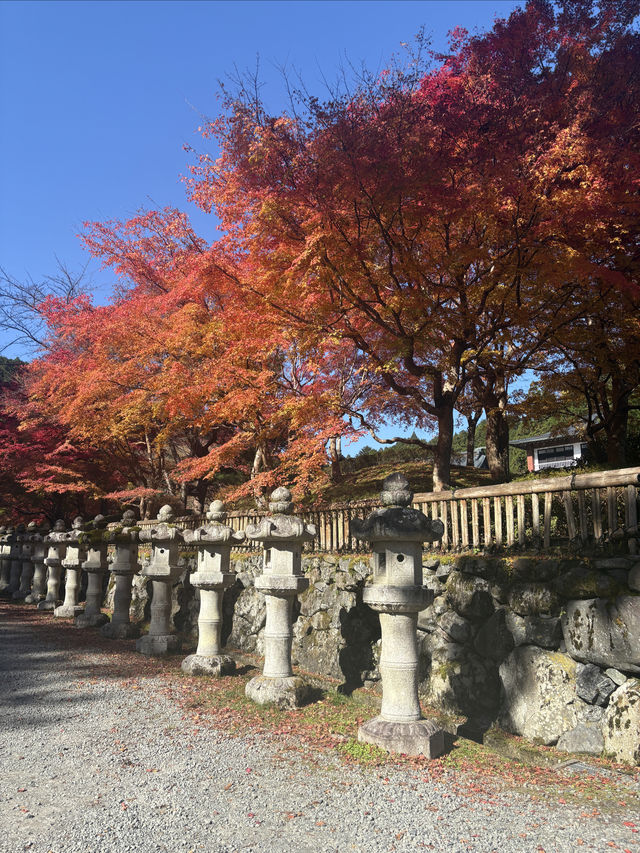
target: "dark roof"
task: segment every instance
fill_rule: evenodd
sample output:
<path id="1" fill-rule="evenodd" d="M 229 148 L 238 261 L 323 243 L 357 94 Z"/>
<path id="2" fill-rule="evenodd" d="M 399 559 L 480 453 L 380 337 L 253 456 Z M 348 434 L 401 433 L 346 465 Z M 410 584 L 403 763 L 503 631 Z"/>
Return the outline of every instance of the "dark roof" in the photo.
<path id="1" fill-rule="evenodd" d="M 569 438 L 573 439 L 581 437 L 578 431 L 575 427 L 570 427 L 563 432 L 560 432 L 554 435 L 551 431 L 540 435 L 517 439 L 508 441 L 511 446 L 525 446 L 543 441 L 556 440 L 561 443 L 563 439 Z"/>

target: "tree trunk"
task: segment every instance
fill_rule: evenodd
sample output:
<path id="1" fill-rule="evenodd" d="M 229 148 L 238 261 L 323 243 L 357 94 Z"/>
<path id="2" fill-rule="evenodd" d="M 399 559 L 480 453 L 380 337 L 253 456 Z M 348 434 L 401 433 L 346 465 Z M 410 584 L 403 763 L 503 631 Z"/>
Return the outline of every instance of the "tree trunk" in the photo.
<path id="1" fill-rule="evenodd" d="M 452 444 L 454 428 L 454 417 L 453 406 L 448 404 L 440 407 L 438 418 L 438 437 L 435 449 L 433 468 L 433 492 L 448 490 L 450 486 L 450 475 Z"/>
<path id="2" fill-rule="evenodd" d="M 201 514 L 205 514 L 207 510 L 206 503 L 208 484 L 204 478 L 201 478 L 196 481 L 195 496 L 197 503 L 196 511 Z"/>
<path id="3" fill-rule="evenodd" d="M 606 425 L 607 455 L 607 463 L 614 467 L 625 467 L 626 463 L 626 443 L 627 435 L 628 415 L 627 411 L 619 412 L 615 412 L 612 417 Z"/>
<path id="4" fill-rule="evenodd" d="M 475 443 L 476 427 L 482 413 L 482 408 L 479 408 L 467 416 L 467 432 L 466 455 L 466 467 L 474 467 L 475 461 L 474 457 L 475 451 Z"/>
<path id="5" fill-rule="evenodd" d="M 331 481 L 335 483 L 340 482 L 343 478 L 340 461 L 340 452 L 339 450 L 340 436 L 334 436 L 329 439 L 329 456 L 331 468 Z"/>
<path id="6" fill-rule="evenodd" d="M 486 435 L 486 456 L 491 478 L 495 482 L 508 482 L 510 478 L 509 463 L 509 430 L 507 421 L 503 408 L 498 404 L 485 409 L 487 422 Z"/>

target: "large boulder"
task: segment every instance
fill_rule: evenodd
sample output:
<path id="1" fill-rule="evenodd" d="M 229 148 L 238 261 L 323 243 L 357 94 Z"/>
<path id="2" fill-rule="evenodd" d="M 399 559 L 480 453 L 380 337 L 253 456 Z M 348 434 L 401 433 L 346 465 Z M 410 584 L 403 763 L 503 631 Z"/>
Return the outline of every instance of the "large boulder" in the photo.
<path id="1" fill-rule="evenodd" d="M 596 722 L 581 722 L 573 729 L 562 734 L 559 738 L 556 745 L 558 750 L 564 751 L 570 753 L 583 753 L 595 755 L 600 755 L 604 748 L 604 739 L 601 725 Z"/>
<path id="2" fill-rule="evenodd" d="M 612 694 L 606 713 L 604 728 L 604 751 L 619 761 L 634 765 L 640 765 L 640 681 L 636 679 L 629 679 Z"/>
<path id="3" fill-rule="evenodd" d="M 457 714 L 463 714 L 471 718 L 493 717 L 499 705 L 500 697 L 500 683 L 495 665 L 491 662 L 482 660 L 462 647 L 452 644 L 434 650 L 429 678 L 420 685 L 420 691 L 429 702 L 442 709 Z"/>
<path id="4" fill-rule="evenodd" d="M 526 645 L 535 645 L 547 649 L 558 649 L 563 639 L 560 617 L 540 616 L 534 615 L 523 617 L 506 610 L 505 620 L 507 628 L 511 634 L 515 646 Z"/>
<path id="5" fill-rule="evenodd" d="M 451 574 L 446 582 L 447 596 L 448 601 L 457 614 L 472 621 L 484 621 L 490 616 L 494 609 L 489 583 L 483 578 L 472 575 L 463 574 L 456 571 Z"/>
<path id="6" fill-rule="evenodd" d="M 489 658 L 495 661 L 500 662 L 505 659 L 515 646 L 514 639 L 507 623 L 507 610 L 500 608 L 494 612 L 491 616 L 480 628 L 475 638 L 474 645 L 476 651 L 482 658 Z"/>
<path id="7" fill-rule="evenodd" d="M 554 588 L 563 599 L 590 599 L 595 597 L 612 598 L 624 591 L 624 587 L 620 583 L 613 575 L 603 572 L 595 571 L 584 566 L 578 566 L 556 579 L 554 583 Z"/>
<path id="8" fill-rule="evenodd" d="M 515 649 L 501 665 L 499 671 L 503 687 L 503 698 L 500 715 L 500 723 L 508 731 L 525 737 L 530 740 L 548 745 L 555 744 L 562 734 L 571 730 L 585 717 L 583 709 L 586 704 L 576 696 L 576 662 L 564 654 L 542 650 L 533 646 L 522 646 Z"/>
<path id="9" fill-rule="evenodd" d="M 439 628 L 442 633 L 448 642 L 452 642 L 464 645 L 471 639 L 473 632 L 472 624 L 467 620 L 453 611 L 448 611 L 439 618 Z"/>
<path id="10" fill-rule="evenodd" d="M 620 596 L 614 601 L 599 599 L 569 601 L 566 605 L 566 612 L 562 619 L 562 627 L 567 653 L 577 660 L 605 667 L 613 667 L 624 672 L 640 674 L 640 596 Z"/>
<path id="11" fill-rule="evenodd" d="M 525 616 L 546 614 L 551 615 L 557 613 L 559 609 L 559 600 L 554 591 L 546 583 L 526 583 L 514 585 L 509 594 L 508 599 L 509 608 L 518 615 Z"/>

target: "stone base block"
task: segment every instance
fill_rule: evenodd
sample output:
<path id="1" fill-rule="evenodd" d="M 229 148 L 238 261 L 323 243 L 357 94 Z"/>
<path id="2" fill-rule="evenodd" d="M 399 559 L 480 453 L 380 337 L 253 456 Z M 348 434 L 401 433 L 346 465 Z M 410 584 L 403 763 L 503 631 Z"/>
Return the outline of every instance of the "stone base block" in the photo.
<path id="1" fill-rule="evenodd" d="M 310 698 L 311 688 L 301 677 L 294 676 L 278 678 L 259 675 L 250 680 L 246 685 L 245 693 L 248 698 L 260 705 L 272 703 L 282 710 L 299 708 Z"/>
<path id="2" fill-rule="evenodd" d="M 231 657 L 224 655 L 217 655 L 213 656 L 192 654 L 185 658 L 181 664 L 181 668 L 183 672 L 193 675 L 206 675 L 216 677 L 220 677 L 231 674 L 235 671 L 235 662 Z"/>
<path id="3" fill-rule="evenodd" d="M 381 717 L 377 717 L 361 725 L 358 731 L 358 741 L 370 743 L 390 752 L 402 753 L 411 756 L 423 755 L 429 759 L 437 757 L 445 752 L 444 732 L 433 720 L 422 720 L 407 722 L 394 722 L 385 720 Z"/>
<path id="4" fill-rule="evenodd" d="M 101 629 L 102 636 L 111 639 L 134 639 L 140 637 L 140 629 L 138 625 L 134 623 L 117 623 L 107 622 Z"/>
<path id="5" fill-rule="evenodd" d="M 42 600 L 38 605 L 38 610 L 49 611 L 53 611 L 60 606 L 60 602 L 56 601 L 50 601 Z"/>
<path id="6" fill-rule="evenodd" d="M 182 647 L 182 640 L 174 634 L 151 636 L 147 634 L 137 640 L 136 645 L 136 651 L 147 656 L 163 656 L 180 652 Z"/>
<path id="7" fill-rule="evenodd" d="M 99 627 L 105 625 L 109 620 L 108 616 L 103 613 L 97 613 L 88 615 L 85 613 L 81 613 L 74 619 L 74 626 L 78 628 Z"/>
<path id="8" fill-rule="evenodd" d="M 54 616 L 61 618 L 74 618 L 83 612 L 83 607 L 79 605 L 63 605 L 59 606 L 54 609 Z"/>

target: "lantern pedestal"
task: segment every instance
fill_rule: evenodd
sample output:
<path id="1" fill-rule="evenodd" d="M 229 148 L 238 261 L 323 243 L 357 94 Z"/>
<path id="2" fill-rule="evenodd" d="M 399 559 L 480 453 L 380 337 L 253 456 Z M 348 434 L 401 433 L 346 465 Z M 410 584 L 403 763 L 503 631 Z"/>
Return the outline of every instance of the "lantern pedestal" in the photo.
<path id="1" fill-rule="evenodd" d="M 82 564 L 87 555 L 84 546 L 80 544 L 79 537 L 84 531 L 84 523 L 82 518 L 78 516 L 73 522 L 71 531 L 62 537 L 67 547 L 65 558 L 62 562 L 62 567 L 66 569 L 65 582 L 65 597 L 62 605 L 54 609 L 54 616 L 60 618 L 73 618 L 83 611 L 83 606 L 78 603 L 82 568 Z"/>
<path id="2" fill-rule="evenodd" d="M 443 525 L 411 507 L 412 493 L 403 475 L 395 474 L 385 478 L 381 499 L 384 508 L 375 511 L 365 520 L 353 519 L 351 525 L 352 534 L 373 545 L 373 583 L 363 591 L 363 601 L 379 614 L 381 629 L 381 655 L 379 664 L 383 693 L 380 715 L 359 727 L 358 740 L 373 744 L 386 750 L 414 756 L 423 755 L 427 758 L 435 758 L 445 752 L 444 732 L 434 721 L 422 719 L 418 693 L 417 615 L 433 601 L 433 593 L 422 585 L 422 542 L 439 540 L 443 532 Z"/>
<path id="3" fill-rule="evenodd" d="M 171 631 L 170 624 L 172 587 L 175 578 L 173 573 L 166 576 L 162 576 L 154 572 L 153 566 L 143 568 L 142 573 L 153 581 L 153 595 L 151 607 L 151 618 L 149 632 L 137 640 L 136 649 L 139 653 L 150 656 L 164 656 L 182 651 L 182 639 Z"/>
<path id="4" fill-rule="evenodd" d="M 111 639 L 127 639 L 139 637 L 140 631 L 139 626 L 130 620 L 130 608 L 132 597 L 132 586 L 133 576 L 139 571 L 138 556 L 138 533 L 135 516 L 132 510 L 126 510 L 123 515 L 121 530 L 110 532 L 108 542 L 114 544 L 115 548 L 114 558 L 108 568 L 115 579 L 114 605 L 111 621 L 106 623 L 101 629 L 101 634 L 105 637 Z"/>
<path id="5" fill-rule="evenodd" d="M 197 547 L 197 570 L 190 578 L 191 585 L 200 590 L 200 605 L 198 617 L 198 644 L 196 653 L 185 658 L 181 667 L 184 672 L 193 675 L 205 675 L 219 677 L 233 673 L 235 669 L 235 661 L 229 656 L 222 653 L 221 633 L 222 621 L 222 606 L 224 590 L 235 582 L 235 574 L 229 570 L 232 545 L 244 541 L 244 533 L 234 531 L 230 526 L 223 524 L 226 515 L 222 501 L 216 500 L 210 504 L 207 518 L 210 523 L 195 530 L 184 532 L 184 541 Z"/>
<path id="6" fill-rule="evenodd" d="M 217 578 L 212 574 L 196 572 L 191 577 L 191 584 L 200 590 L 200 606 L 198 620 L 198 644 L 196 653 L 188 656 L 183 661 L 181 667 L 184 672 L 193 675 L 206 675 L 217 677 L 232 674 L 235 670 L 235 661 L 229 656 L 221 653 L 221 643 L 222 601 L 224 589 L 234 583 L 235 575 L 231 573 L 219 574 Z"/>
<path id="7" fill-rule="evenodd" d="M 262 518 L 258 524 L 248 526 L 246 532 L 247 539 L 263 542 L 263 574 L 255 579 L 255 588 L 265 594 L 266 618 L 264 637 L 265 654 L 262 674 L 253 678 L 246 686 L 246 696 L 259 704 L 273 703 L 282 709 L 298 708 L 309 699 L 311 688 L 303 678 L 294 676 L 291 663 L 293 602 L 297 595 L 309 587 L 309 579 L 302 576 L 301 557 L 303 544 L 312 540 L 316 532 L 315 527 L 290 514 L 292 510 L 291 493 L 281 486 L 272 492 L 269 508 L 273 515 Z"/>
<path id="8" fill-rule="evenodd" d="M 38 604 L 45 598 L 46 578 L 46 572 L 45 559 L 47 551 L 44 538 L 47 528 L 43 528 L 41 532 L 37 532 L 33 537 L 33 553 L 32 557 L 34 568 L 31 590 L 25 599 L 25 603 L 30 604 Z"/>
<path id="9" fill-rule="evenodd" d="M 87 558 L 82 564 L 82 569 L 86 572 L 88 577 L 86 599 L 84 611 L 77 616 L 74 623 L 76 628 L 100 627 L 109 621 L 108 616 L 101 612 L 103 597 L 103 579 L 107 569 L 107 543 L 102 532 L 106 522 L 102 515 L 98 515 L 92 522 L 93 529 L 90 535 L 90 543 L 87 549 Z"/>
<path id="10" fill-rule="evenodd" d="M 61 540 L 65 532 L 65 521 L 58 519 L 53 528 L 44 538 L 44 543 L 47 550 L 47 555 L 44 561 L 48 571 L 46 598 L 38 604 L 38 609 L 45 611 L 54 611 L 61 603 L 59 595 L 62 567 L 62 560 L 65 556 L 66 546 Z"/>
<path id="11" fill-rule="evenodd" d="M 137 640 L 136 649 L 139 653 L 150 656 L 162 656 L 179 652 L 182 647 L 182 639 L 171 631 L 171 609 L 172 587 L 181 570 L 178 564 L 178 546 L 183 537 L 182 532 L 169 524 L 173 519 L 173 511 L 167 504 L 160 509 L 157 520 L 157 525 L 150 529 L 143 529 L 140 534 L 141 541 L 150 541 L 152 547 L 151 562 L 142 569 L 141 574 L 153 582 L 153 593 L 151 607 L 151 619 L 148 633 Z"/>

